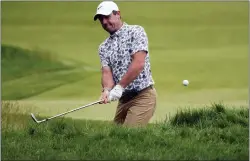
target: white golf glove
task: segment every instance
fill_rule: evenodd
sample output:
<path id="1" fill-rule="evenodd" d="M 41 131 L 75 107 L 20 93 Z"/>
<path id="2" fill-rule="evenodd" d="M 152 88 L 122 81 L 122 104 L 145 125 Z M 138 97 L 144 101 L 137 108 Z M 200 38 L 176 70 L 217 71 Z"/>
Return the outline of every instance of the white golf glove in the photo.
<path id="1" fill-rule="evenodd" d="M 108 98 L 109 102 L 114 101 L 116 101 L 120 99 L 122 95 L 123 91 L 124 93 L 124 89 L 125 88 L 121 87 L 121 85 L 117 85 L 110 91 L 109 96 Z"/>

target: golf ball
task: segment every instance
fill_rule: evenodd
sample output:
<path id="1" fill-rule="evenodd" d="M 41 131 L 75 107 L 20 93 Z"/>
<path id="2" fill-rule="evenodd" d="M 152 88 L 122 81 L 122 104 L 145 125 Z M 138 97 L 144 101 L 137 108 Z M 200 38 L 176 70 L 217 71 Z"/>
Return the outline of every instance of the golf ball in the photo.
<path id="1" fill-rule="evenodd" d="M 184 86 L 188 86 L 189 82 L 188 80 L 183 80 L 183 84 Z"/>

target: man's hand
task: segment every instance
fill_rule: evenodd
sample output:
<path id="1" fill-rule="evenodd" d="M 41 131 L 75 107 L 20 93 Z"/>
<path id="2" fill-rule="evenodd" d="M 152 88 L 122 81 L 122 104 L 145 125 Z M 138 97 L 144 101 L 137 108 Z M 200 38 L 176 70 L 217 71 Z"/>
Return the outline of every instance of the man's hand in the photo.
<path id="1" fill-rule="evenodd" d="M 109 100 L 108 100 L 110 92 L 108 91 L 110 90 L 104 89 L 104 91 L 102 92 L 99 100 L 103 100 L 104 101 L 100 102 L 100 104 L 104 104 L 109 103 Z"/>
<path id="2" fill-rule="evenodd" d="M 124 88 L 120 85 L 119 84 L 117 85 L 110 91 L 108 99 L 109 102 L 114 101 L 116 101 L 120 99 L 124 90 Z"/>

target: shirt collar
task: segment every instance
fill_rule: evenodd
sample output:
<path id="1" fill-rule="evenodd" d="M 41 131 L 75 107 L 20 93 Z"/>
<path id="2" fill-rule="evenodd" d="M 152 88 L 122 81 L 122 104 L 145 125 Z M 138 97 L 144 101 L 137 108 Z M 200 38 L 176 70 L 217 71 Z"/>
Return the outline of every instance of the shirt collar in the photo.
<path id="1" fill-rule="evenodd" d="M 115 36 L 119 36 L 121 32 L 125 29 L 128 24 L 125 22 L 123 22 L 123 24 L 121 28 L 114 33 L 115 34 L 110 35 L 111 38 L 114 38 Z"/>

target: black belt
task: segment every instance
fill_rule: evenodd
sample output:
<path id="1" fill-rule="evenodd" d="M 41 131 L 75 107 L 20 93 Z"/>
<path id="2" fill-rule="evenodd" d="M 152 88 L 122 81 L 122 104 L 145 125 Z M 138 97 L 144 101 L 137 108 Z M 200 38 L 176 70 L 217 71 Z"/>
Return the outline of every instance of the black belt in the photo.
<path id="1" fill-rule="evenodd" d="M 147 90 L 148 89 L 153 89 L 153 85 L 151 85 L 139 91 L 133 90 L 125 91 L 120 99 L 121 102 L 124 103 L 130 100 L 135 97 L 140 93 L 143 91 Z"/>

